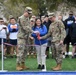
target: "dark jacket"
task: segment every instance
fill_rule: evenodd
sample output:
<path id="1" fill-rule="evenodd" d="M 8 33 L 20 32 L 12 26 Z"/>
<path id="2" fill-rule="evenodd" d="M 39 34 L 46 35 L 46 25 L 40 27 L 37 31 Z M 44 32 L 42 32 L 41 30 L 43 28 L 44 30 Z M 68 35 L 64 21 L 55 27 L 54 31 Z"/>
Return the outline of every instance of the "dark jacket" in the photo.
<path id="1" fill-rule="evenodd" d="M 70 28 L 71 38 L 76 38 L 76 23 L 73 23 L 71 27 Z"/>
<path id="2" fill-rule="evenodd" d="M 65 26 L 66 29 L 72 25 L 75 21 L 75 19 L 72 15 L 72 17 L 68 17 L 64 22 Z"/>
<path id="3" fill-rule="evenodd" d="M 43 24 L 46 26 L 47 29 L 47 33 L 49 31 L 49 27 L 51 23 L 51 21 L 49 19 L 47 23 L 45 20 Z"/>

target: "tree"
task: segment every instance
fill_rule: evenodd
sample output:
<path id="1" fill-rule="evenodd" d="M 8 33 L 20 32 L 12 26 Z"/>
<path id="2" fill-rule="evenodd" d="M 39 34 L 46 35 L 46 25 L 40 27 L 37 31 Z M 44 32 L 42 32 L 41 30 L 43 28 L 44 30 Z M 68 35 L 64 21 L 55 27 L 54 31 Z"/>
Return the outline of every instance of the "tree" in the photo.
<path id="1" fill-rule="evenodd" d="M 4 8 L 4 11 L 3 12 L 6 18 L 7 16 L 7 19 L 9 15 L 12 15 L 17 18 L 19 16 L 22 14 L 26 6 L 29 6 L 33 8 L 33 13 L 36 15 L 41 14 L 39 15 L 43 15 L 47 13 L 47 9 L 48 10 L 52 11 L 50 10 L 54 11 L 52 10 L 57 10 L 58 6 L 62 3 L 66 3 L 67 5 L 72 6 L 76 6 L 75 4 L 76 2 L 76 0 L 0 0 L 0 2 Z M 68 8 L 69 8 L 69 7 L 68 6 Z"/>

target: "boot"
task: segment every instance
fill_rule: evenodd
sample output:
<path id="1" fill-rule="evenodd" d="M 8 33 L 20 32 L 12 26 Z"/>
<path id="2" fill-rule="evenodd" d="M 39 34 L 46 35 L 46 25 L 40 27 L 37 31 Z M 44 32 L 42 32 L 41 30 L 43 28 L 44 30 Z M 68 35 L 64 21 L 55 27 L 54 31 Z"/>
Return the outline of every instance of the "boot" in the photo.
<path id="1" fill-rule="evenodd" d="M 22 69 L 19 63 L 17 63 L 16 70 L 21 71 Z"/>
<path id="2" fill-rule="evenodd" d="M 26 70 L 30 68 L 26 67 L 24 62 L 21 63 L 21 68 L 24 70 Z"/>
<path id="3" fill-rule="evenodd" d="M 51 68 L 52 70 L 58 66 L 56 64 L 56 66 Z"/>
<path id="4" fill-rule="evenodd" d="M 61 64 L 56 64 L 58 65 L 54 68 L 52 69 L 55 71 L 61 70 Z"/>

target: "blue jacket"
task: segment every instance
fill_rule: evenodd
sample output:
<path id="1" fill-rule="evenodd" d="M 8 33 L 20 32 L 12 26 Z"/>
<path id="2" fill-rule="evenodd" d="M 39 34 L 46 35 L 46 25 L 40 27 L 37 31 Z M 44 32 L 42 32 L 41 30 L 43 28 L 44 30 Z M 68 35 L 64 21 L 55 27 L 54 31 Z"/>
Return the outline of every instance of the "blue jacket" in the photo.
<path id="1" fill-rule="evenodd" d="M 34 27 L 32 29 L 35 31 L 39 31 L 40 32 L 40 36 L 43 36 L 47 34 L 47 29 L 45 25 L 42 26 L 44 27 L 38 27 L 36 26 L 35 30 Z M 35 44 L 37 45 L 41 45 L 47 43 L 47 40 L 45 39 L 38 40 L 37 37 L 38 36 L 34 33 L 33 32 L 32 37 L 36 38 L 35 39 Z"/>
<path id="2" fill-rule="evenodd" d="M 13 24 L 8 24 L 8 27 L 9 33 L 18 32 L 18 24 L 12 25 Z M 13 27 L 12 29 L 12 26 L 16 26 L 15 30 Z"/>

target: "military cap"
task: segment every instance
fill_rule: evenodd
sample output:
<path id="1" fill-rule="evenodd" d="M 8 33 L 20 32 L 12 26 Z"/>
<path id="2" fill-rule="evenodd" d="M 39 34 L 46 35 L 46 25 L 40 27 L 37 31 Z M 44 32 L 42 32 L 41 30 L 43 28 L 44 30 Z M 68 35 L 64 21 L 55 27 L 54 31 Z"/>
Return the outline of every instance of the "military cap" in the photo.
<path id="1" fill-rule="evenodd" d="M 27 12 L 30 14 L 32 14 L 32 8 L 30 7 L 26 7 L 25 10 Z"/>
<path id="2" fill-rule="evenodd" d="M 3 18 L 0 18 L 0 21 L 3 22 L 4 21 Z"/>
<path id="3" fill-rule="evenodd" d="M 55 14 L 53 13 L 48 13 L 49 18 L 51 18 L 55 16 Z"/>

